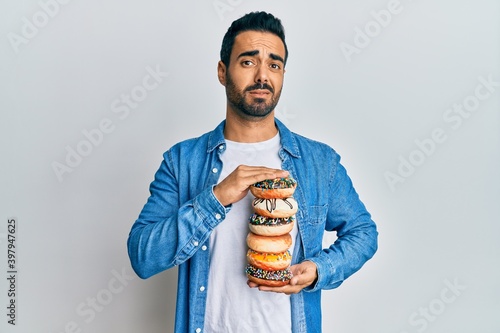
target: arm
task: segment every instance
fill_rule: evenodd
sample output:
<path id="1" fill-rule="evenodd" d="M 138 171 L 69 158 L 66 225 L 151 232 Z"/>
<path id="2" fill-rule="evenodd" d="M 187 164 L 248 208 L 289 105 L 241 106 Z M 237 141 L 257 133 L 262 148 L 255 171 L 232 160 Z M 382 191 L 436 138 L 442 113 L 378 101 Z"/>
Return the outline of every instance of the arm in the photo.
<path id="1" fill-rule="evenodd" d="M 186 261 L 195 253 L 200 245 L 205 242 L 213 228 L 225 218 L 226 210 L 218 201 L 214 195 L 211 186 L 205 189 L 192 199 L 182 203 L 180 197 L 178 180 L 170 156 L 168 151 L 150 186 L 150 196 L 139 217 L 132 227 L 127 244 L 132 267 L 139 277 L 146 278 Z"/>
<path id="2" fill-rule="evenodd" d="M 325 219 L 324 230 L 337 233 L 337 240 L 327 248 L 321 250 L 323 232 L 319 229 L 320 223 L 318 223 L 318 230 L 309 230 L 308 234 L 315 234 L 314 238 L 308 238 L 304 245 L 308 250 L 310 257 L 306 257 L 304 261 L 290 267 L 294 276 L 288 285 L 281 287 L 271 287 L 259 286 L 249 281 L 249 287 L 257 287 L 263 291 L 271 291 L 289 294 L 297 293 L 301 291 L 313 292 L 322 289 L 332 289 L 337 287 L 346 279 L 362 267 L 364 263 L 372 257 L 377 249 L 377 239 L 378 235 L 376 227 L 364 205 L 360 200 L 345 169 L 339 162 L 340 158 L 334 151 L 329 149 L 326 160 L 334 162 L 328 178 L 328 186 L 323 195 L 328 198 L 324 218 Z"/>
<path id="3" fill-rule="evenodd" d="M 325 228 L 328 231 L 336 231 L 337 239 L 330 247 L 322 250 L 318 255 L 308 259 L 316 264 L 318 277 L 316 282 L 310 291 L 321 289 L 330 289 L 338 287 L 342 282 L 357 271 L 373 256 L 377 249 L 377 240 L 378 234 L 376 227 L 364 205 L 360 200 L 342 164 L 338 163 L 330 184 L 330 200 Z"/>
<path id="4" fill-rule="evenodd" d="M 332 160 L 336 161 L 336 166 L 331 173 L 328 191 L 329 200 L 325 226 L 325 230 L 337 232 L 337 240 L 329 248 L 321 250 L 318 254 L 290 267 L 294 277 L 290 280 L 290 284 L 280 287 L 274 287 L 260 286 L 252 282 L 247 282 L 250 287 L 257 287 L 262 291 L 269 291 L 290 294 L 298 293 L 302 290 L 307 291 L 316 291 L 320 289 L 330 289 L 338 287 L 342 282 L 362 267 L 365 262 L 372 257 L 377 248 L 377 233 L 375 224 L 355 191 L 344 167 L 338 162 L 339 157 L 335 154 Z M 315 241 L 322 243 L 322 237 L 317 237 Z"/>

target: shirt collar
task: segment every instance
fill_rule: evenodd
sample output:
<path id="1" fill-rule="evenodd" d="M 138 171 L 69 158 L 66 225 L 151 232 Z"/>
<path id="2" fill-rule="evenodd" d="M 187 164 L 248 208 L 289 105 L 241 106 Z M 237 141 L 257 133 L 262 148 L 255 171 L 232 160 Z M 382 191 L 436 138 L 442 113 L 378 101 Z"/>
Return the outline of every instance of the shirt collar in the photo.
<path id="1" fill-rule="evenodd" d="M 280 121 L 275 117 L 275 123 L 279 131 L 281 140 L 281 145 L 284 150 L 294 157 L 299 158 L 301 157 L 297 144 L 292 132 Z M 218 147 L 225 144 L 224 135 L 223 133 L 225 124 L 225 120 L 223 120 L 210 134 L 208 138 L 207 147 L 207 153 L 211 152 Z"/>

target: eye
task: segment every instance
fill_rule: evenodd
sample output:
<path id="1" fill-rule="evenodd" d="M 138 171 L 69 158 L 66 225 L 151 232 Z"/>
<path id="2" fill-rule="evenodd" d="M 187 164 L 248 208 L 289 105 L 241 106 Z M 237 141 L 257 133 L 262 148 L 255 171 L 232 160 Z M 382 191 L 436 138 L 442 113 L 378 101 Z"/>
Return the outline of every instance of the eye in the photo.
<path id="1" fill-rule="evenodd" d="M 245 60 L 240 63 L 244 66 L 249 67 L 247 66 L 252 66 L 253 64 L 254 63 L 250 60 Z"/>
<path id="2" fill-rule="evenodd" d="M 281 66 L 280 65 L 276 63 L 272 63 L 270 66 L 272 69 L 276 70 L 280 70 L 281 68 Z"/>

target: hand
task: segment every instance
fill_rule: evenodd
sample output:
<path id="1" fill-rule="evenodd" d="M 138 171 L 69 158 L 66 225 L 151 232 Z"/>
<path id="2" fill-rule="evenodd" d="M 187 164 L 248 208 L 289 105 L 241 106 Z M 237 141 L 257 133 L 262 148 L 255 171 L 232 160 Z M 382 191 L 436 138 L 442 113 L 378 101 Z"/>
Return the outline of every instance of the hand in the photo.
<path id="1" fill-rule="evenodd" d="M 242 199 L 248 192 L 250 185 L 260 181 L 282 177 L 287 177 L 289 173 L 287 171 L 262 167 L 239 165 L 236 169 L 217 185 L 213 189 L 214 194 L 221 204 L 224 206 L 234 203 Z"/>
<path id="2" fill-rule="evenodd" d="M 258 285 L 254 282 L 248 281 L 247 284 L 252 288 L 258 287 L 259 290 L 264 291 L 283 293 L 287 294 L 287 295 L 299 293 L 303 289 L 314 283 L 317 278 L 317 267 L 313 262 L 309 261 L 303 261 L 302 263 L 295 265 L 291 266 L 290 269 L 293 275 L 292 279 L 291 279 L 289 284 L 284 286 L 278 287 L 273 287 Z"/>

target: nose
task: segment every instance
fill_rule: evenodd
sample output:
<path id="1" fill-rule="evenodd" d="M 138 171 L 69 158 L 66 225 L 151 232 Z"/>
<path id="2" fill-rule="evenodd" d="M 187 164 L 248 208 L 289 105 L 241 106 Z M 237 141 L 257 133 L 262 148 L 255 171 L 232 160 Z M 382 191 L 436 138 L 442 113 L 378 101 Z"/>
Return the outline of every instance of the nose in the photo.
<path id="1" fill-rule="evenodd" d="M 255 82 L 258 83 L 267 83 L 268 81 L 268 69 L 266 65 L 264 64 L 259 64 L 261 65 L 257 66 L 255 76 Z"/>

